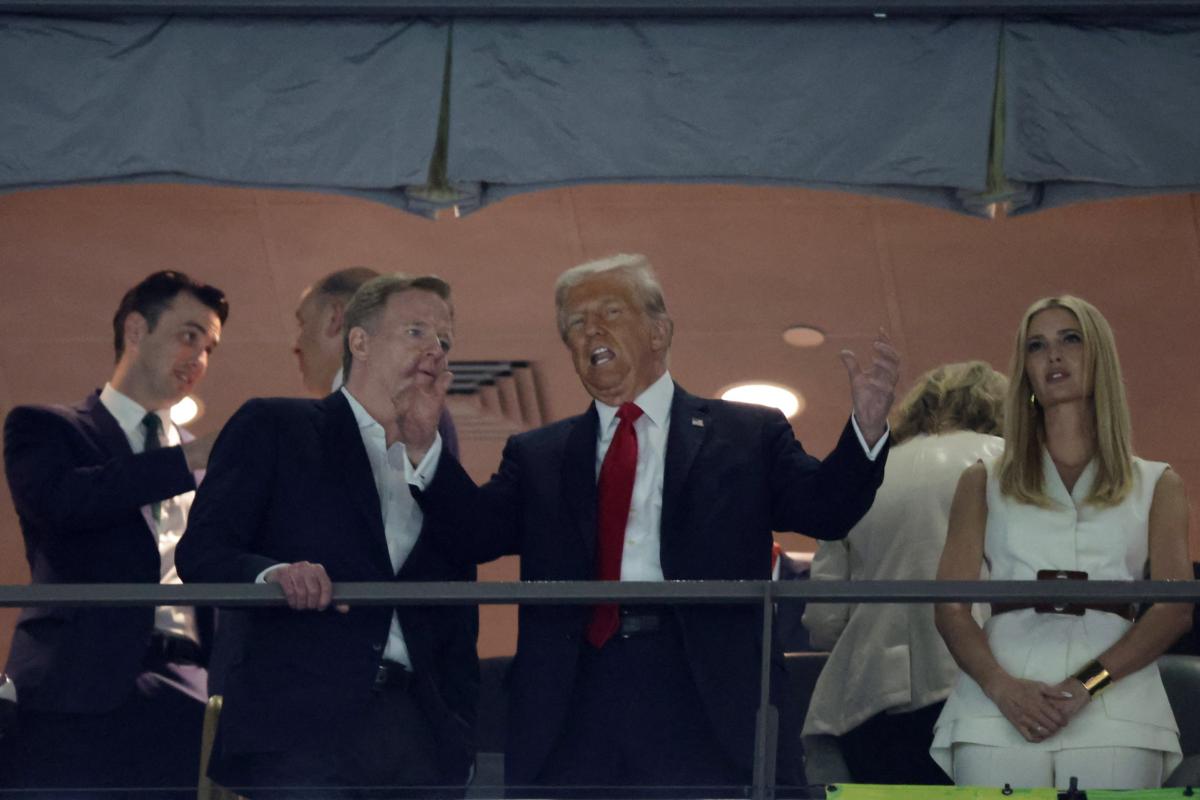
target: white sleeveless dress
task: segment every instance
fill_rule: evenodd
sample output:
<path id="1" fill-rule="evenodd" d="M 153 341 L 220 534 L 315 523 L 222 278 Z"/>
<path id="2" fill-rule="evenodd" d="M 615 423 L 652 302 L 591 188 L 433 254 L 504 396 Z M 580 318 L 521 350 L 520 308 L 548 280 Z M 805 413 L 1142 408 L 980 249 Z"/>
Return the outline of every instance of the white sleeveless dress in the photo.
<path id="1" fill-rule="evenodd" d="M 1084 503 L 1096 475 L 1096 461 L 1088 465 L 1069 494 L 1047 452 L 1043 450 L 1043 472 L 1054 509 L 1045 509 L 1011 500 L 999 493 L 998 458 L 986 460 L 988 514 L 983 554 L 993 580 L 1035 580 L 1038 569 L 1085 570 L 1091 580 L 1141 580 L 1148 553 L 1148 515 L 1155 487 L 1167 464 L 1134 459 L 1134 486 L 1128 498 L 1116 507 L 1099 507 Z M 1155 662 L 1136 672 L 1114 683 L 1085 706 L 1060 732 L 1040 743 L 1030 743 L 1023 738 L 970 676 L 962 673 L 935 726 L 931 756 L 952 777 L 952 746 L 959 742 L 1050 751 L 1091 747 L 1138 747 L 1162 752 L 1167 776 L 1181 760 L 1177 726 Z M 987 640 L 1000 665 L 1013 676 L 1054 684 L 1073 674 L 1119 639 L 1134 624 L 1118 615 L 1089 609 L 1081 616 L 1035 612 L 1031 607 L 994 616 L 983 626 Z"/>

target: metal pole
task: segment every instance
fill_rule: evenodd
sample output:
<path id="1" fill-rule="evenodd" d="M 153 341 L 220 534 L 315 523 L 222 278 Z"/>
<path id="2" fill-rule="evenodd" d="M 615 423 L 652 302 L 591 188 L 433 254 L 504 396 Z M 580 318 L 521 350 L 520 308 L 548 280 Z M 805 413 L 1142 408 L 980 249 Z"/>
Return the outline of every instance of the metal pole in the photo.
<path id="1" fill-rule="evenodd" d="M 773 800 L 775 793 L 777 747 L 778 733 L 778 711 L 770 702 L 770 688 L 774 607 L 773 589 L 775 583 L 767 580 L 763 585 L 762 609 L 763 613 L 762 642 L 760 658 L 760 704 L 757 714 L 752 797 L 756 800 Z"/>

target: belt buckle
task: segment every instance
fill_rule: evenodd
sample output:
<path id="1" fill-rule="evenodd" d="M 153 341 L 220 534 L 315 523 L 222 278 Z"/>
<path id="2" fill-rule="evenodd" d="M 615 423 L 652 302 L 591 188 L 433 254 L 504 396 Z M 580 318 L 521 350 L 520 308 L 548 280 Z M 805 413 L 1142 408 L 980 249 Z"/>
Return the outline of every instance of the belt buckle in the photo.
<path id="1" fill-rule="evenodd" d="M 166 634 L 156 631 L 151 636 L 149 644 L 149 655 L 163 663 L 171 663 L 174 650 L 172 638 Z"/>
<path id="2" fill-rule="evenodd" d="M 1088 574 L 1084 571 L 1060 569 L 1055 570 L 1047 569 L 1037 570 L 1036 576 L 1037 580 L 1088 580 Z M 1061 603 L 1035 604 L 1035 613 L 1053 613 L 1082 616 L 1085 609 L 1083 604 Z"/>
<path id="3" fill-rule="evenodd" d="M 657 632 L 660 628 L 662 623 L 661 614 L 638 608 L 627 610 L 623 607 L 620 614 L 617 634 L 623 641 L 642 634 Z"/>
<path id="4" fill-rule="evenodd" d="M 391 662 L 381 662 L 377 668 L 373 684 L 373 691 L 379 691 L 391 687 L 406 690 L 413 673 L 402 664 Z"/>

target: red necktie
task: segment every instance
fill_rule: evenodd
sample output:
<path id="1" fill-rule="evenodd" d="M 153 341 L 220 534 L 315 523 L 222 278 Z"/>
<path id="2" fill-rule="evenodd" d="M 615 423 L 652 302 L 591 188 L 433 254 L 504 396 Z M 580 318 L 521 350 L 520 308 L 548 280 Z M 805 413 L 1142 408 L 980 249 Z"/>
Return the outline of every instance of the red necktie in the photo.
<path id="1" fill-rule="evenodd" d="M 602 464 L 598 484 L 598 534 L 596 579 L 603 581 L 619 581 L 623 548 L 637 465 L 638 448 L 634 422 L 644 413 L 636 404 L 628 402 L 621 405 L 617 413 L 620 422 Z M 602 647 L 618 628 L 619 612 L 617 603 L 596 605 L 587 631 L 588 641 L 596 648 Z"/>

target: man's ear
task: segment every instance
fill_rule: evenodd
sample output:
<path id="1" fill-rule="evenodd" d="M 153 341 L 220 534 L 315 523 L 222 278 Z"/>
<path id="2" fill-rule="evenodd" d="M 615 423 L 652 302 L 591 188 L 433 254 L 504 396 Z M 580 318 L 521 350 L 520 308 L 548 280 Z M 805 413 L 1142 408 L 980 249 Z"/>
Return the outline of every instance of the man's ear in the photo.
<path id="1" fill-rule="evenodd" d="M 654 351 L 657 352 L 668 350 L 670 344 L 673 325 L 671 319 L 651 319 L 651 344 Z"/>
<path id="2" fill-rule="evenodd" d="M 137 311 L 132 311 L 125 317 L 123 334 L 125 348 L 137 347 L 143 338 L 149 331 L 149 326 L 145 317 Z"/>
<path id="3" fill-rule="evenodd" d="M 369 349 L 369 342 L 370 336 L 364 328 L 360 327 L 354 327 L 349 332 L 347 339 L 348 344 L 352 357 L 358 360 L 363 360 L 367 357 Z"/>
<path id="4" fill-rule="evenodd" d="M 340 337 L 342 333 L 344 322 L 345 302 L 340 299 L 332 298 L 327 301 L 328 320 L 325 327 L 325 335 L 328 337 Z"/>

